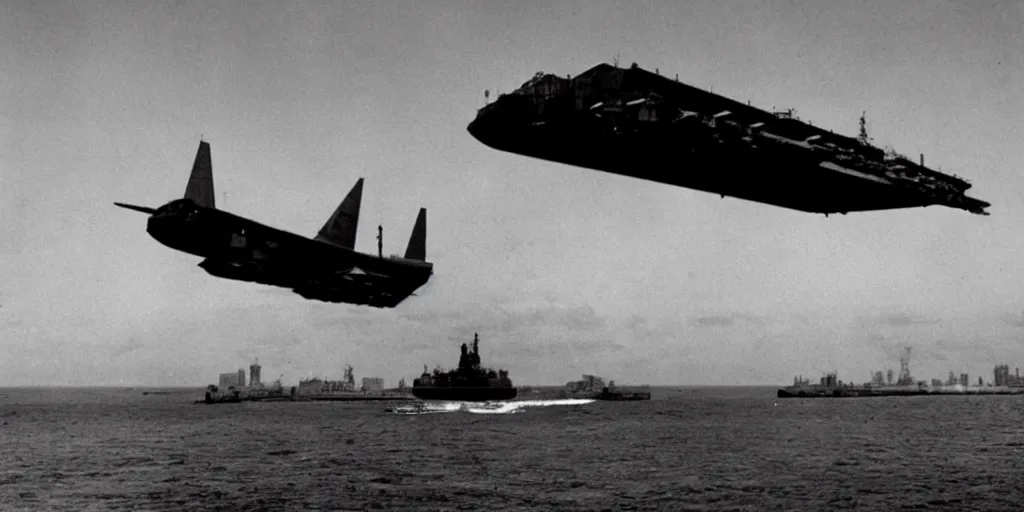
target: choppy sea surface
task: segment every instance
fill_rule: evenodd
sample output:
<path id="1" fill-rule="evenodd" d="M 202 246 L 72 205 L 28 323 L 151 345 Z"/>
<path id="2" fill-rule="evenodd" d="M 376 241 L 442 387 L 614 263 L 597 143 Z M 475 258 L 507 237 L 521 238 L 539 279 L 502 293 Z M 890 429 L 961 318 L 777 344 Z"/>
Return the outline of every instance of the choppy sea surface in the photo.
<path id="1" fill-rule="evenodd" d="M 144 395 L 142 389 L 83 388 L 0 389 L 0 510 L 559 510 L 881 510 L 1019 511 L 1024 497 L 1024 405 L 1023 396 L 962 396 L 841 399 L 776 399 L 773 388 L 653 388 L 650 402 L 530 401 L 510 406 L 472 407 L 445 404 L 423 415 L 394 403 L 296 402 L 193 405 L 203 389 L 173 390 L 170 394 Z"/>

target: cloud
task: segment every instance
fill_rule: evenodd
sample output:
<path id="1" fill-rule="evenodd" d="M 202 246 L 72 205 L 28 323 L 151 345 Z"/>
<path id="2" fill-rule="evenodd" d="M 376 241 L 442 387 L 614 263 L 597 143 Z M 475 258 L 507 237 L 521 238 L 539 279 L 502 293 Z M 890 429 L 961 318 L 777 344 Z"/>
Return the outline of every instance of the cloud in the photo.
<path id="1" fill-rule="evenodd" d="M 710 315 L 697 317 L 692 322 L 693 325 L 704 327 L 725 327 L 734 325 L 738 323 L 747 323 L 762 324 L 766 321 L 758 316 L 740 312 L 734 312 L 727 315 Z"/>
<path id="2" fill-rule="evenodd" d="M 865 316 L 860 318 L 861 322 L 865 324 L 880 324 L 899 327 L 915 325 L 932 324 L 940 323 L 941 320 L 903 313 L 894 312 L 870 316 Z"/>
<path id="3" fill-rule="evenodd" d="M 1024 311 L 1019 315 L 1005 314 L 1001 316 L 1002 321 L 1009 325 L 1016 327 L 1024 327 Z"/>
<path id="4" fill-rule="evenodd" d="M 701 326 L 730 326 L 734 323 L 733 319 L 727 316 L 703 316 L 695 319 L 694 324 Z"/>
<path id="5" fill-rule="evenodd" d="M 494 335 L 528 331 L 539 329 L 569 333 L 588 333 L 605 327 L 606 323 L 591 306 L 583 305 L 575 305 L 545 301 L 518 301 L 504 302 L 496 300 L 491 302 L 468 305 L 454 305 L 429 311 L 418 311 L 412 310 L 400 313 L 400 318 L 415 324 L 450 324 L 453 335 L 471 337 L 474 332 L 486 332 Z"/>
<path id="6" fill-rule="evenodd" d="M 137 337 L 131 336 L 126 342 L 120 343 L 112 343 L 106 347 L 109 352 L 109 357 L 112 359 L 129 354 L 138 350 L 144 346 L 142 342 Z"/>

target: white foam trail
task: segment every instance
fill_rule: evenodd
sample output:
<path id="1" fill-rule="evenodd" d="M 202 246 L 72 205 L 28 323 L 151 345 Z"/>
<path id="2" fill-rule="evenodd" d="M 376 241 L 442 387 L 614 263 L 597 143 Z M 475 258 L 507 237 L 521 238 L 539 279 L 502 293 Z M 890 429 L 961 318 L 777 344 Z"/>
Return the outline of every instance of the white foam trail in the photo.
<path id="1" fill-rule="evenodd" d="M 461 411 L 478 414 L 511 414 L 523 412 L 526 408 L 535 407 L 583 405 L 597 401 L 593 399 L 557 399 L 555 400 L 528 400 L 505 402 L 455 402 L 425 401 L 411 405 L 399 406 L 388 409 L 388 412 L 399 414 L 423 414 L 457 412 Z"/>

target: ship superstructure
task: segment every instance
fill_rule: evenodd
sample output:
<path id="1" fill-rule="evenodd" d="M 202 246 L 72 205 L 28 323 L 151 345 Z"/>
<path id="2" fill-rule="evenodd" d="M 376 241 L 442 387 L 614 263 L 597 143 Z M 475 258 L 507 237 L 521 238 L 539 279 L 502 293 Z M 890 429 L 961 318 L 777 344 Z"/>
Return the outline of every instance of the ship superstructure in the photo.
<path id="1" fill-rule="evenodd" d="M 433 372 L 428 372 L 425 365 L 423 375 L 413 381 L 412 394 L 416 397 L 424 400 L 477 401 L 511 400 L 517 396 L 517 390 L 513 385 L 506 369 L 495 370 L 481 366 L 481 360 L 479 350 L 479 335 L 475 334 L 471 352 L 464 342 L 461 346 L 461 353 L 458 368 L 446 372 L 440 368 L 435 368 Z"/>

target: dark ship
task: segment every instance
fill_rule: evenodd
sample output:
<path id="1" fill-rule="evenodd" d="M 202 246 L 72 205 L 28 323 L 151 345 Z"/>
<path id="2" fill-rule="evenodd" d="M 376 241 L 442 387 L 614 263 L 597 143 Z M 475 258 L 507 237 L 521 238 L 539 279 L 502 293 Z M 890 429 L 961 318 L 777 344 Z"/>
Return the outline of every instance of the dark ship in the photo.
<path id="1" fill-rule="evenodd" d="M 629 70 L 602 63 L 573 78 L 539 73 L 520 87 L 481 108 L 467 130 L 488 147 L 520 155 L 713 193 L 807 212 L 828 214 L 942 205 L 985 216 L 989 203 L 964 195 L 971 183 L 925 166 L 923 154 L 919 162 L 891 150 L 874 146 L 867 134 L 863 115 L 858 138 L 847 137 L 797 119 L 792 109 L 769 112 L 680 82 L 640 68 L 635 63 Z"/>
<path id="2" fill-rule="evenodd" d="M 609 401 L 627 401 L 650 400 L 651 396 L 650 391 L 624 391 L 617 388 L 613 380 L 606 385 L 601 377 L 584 374 L 581 380 L 568 382 L 565 387 L 563 396 L 567 398 L 588 398 Z"/>
<path id="3" fill-rule="evenodd" d="M 423 400 L 468 401 L 488 401 L 509 400 L 517 397 L 517 390 L 509 379 L 507 370 L 501 369 L 496 371 L 480 366 L 479 343 L 478 334 L 475 334 L 471 353 L 464 342 L 461 346 L 461 353 L 458 368 L 449 372 L 437 368 L 430 374 L 424 366 L 424 373 L 413 382 L 412 395 Z"/>

